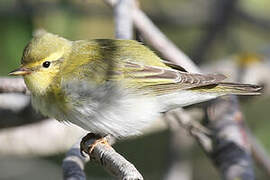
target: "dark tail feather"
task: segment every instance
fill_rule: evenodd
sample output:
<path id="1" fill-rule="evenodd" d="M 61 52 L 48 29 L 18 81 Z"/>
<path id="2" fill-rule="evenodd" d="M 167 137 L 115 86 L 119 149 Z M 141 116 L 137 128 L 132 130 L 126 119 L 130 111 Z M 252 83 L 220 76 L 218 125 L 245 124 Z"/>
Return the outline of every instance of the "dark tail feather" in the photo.
<path id="1" fill-rule="evenodd" d="M 261 94 L 260 90 L 263 88 L 262 86 L 249 84 L 233 83 L 222 82 L 217 85 L 217 88 L 221 88 L 225 93 L 228 92 L 228 94 L 245 95 L 259 95 Z"/>

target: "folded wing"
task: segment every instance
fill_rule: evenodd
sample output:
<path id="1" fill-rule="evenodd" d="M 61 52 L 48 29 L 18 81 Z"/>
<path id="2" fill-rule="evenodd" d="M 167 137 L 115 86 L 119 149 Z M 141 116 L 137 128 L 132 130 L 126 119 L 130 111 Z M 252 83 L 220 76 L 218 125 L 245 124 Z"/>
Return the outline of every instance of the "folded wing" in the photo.
<path id="1" fill-rule="evenodd" d="M 128 82 L 126 84 L 134 88 L 145 89 L 150 90 L 154 92 L 158 95 L 166 94 L 167 93 L 187 89 L 193 88 L 215 84 L 217 84 L 226 78 L 224 75 L 218 74 L 210 74 L 206 75 L 198 74 L 194 74 L 188 73 L 184 71 L 180 71 L 179 69 L 184 69 L 179 66 L 175 69 L 169 67 L 167 68 L 154 66 L 144 65 L 137 62 L 132 62 L 126 61 L 128 62 L 124 62 L 120 68 L 117 68 L 116 72 L 112 72 L 114 79 L 121 79 Z"/>

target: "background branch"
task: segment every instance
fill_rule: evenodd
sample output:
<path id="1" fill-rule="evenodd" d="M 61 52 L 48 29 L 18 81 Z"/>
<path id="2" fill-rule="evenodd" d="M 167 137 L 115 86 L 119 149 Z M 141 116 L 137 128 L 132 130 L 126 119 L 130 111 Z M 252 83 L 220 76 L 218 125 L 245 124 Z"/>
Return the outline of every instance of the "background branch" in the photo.
<path id="1" fill-rule="evenodd" d="M 0 78 L 0 115 L 1 119 L 0 124 L 0 129 L 14 127 L 24 125 L 41 121 L 46 119 L 47 118 L 38 113 L 32 108 L 29 95 L 29 91 L 28 91 L 24 82 L 22 78 Z"/>
<path id="2" fill-rule="evenodd" d="M 66 156 L 62 163 L 63 175 L 63 179 L 66 180 L 86 180 L 86 176 L 84 172 L 84 168 L 85 164 L 89 161 L 89 156 L 82 156 L 80 150 L 80 144 L 81 138 L 80 141 L 74 144 L 70 150 L 66 153 Z"/>
<path id="3" fill-rule="evenodd" d="M 218 99 L 212 102 L 207 108 L 207 113 L 208 123 L 206 127 L 210 128 L 212 133 L 213 148 L 212 151 L 208 152 L 209 155 L 214 162 L 217 167 L 221 172 L 224 178 L 230 180 L 237 179 L 250 180 L 255 179 L 254 174 L 253 168 L 252 159 L 250 155 L 250 150 L 249 143 L 247 139 L 245 129 L 243 125 L 242 113 L 239 111 L 239 107 L 237 99 L 235 96 L 229 96 L 224 99 Z"/>
<path id="4" fill-rule="evenodd" d="M 228 26 L 234 16 L 238 0 L 227 0 L 225 1 L 215 1 L 214 6 L 215 7 L 211 8 L 212 12 L 212 16 L 213 20 L 208 25 L 206 29 L 206 33 L 199 41 L 196 45 L 192 54 L 192 59 L 197 63 L 201 63 L 204 59 L 206 54 L 211 47 L 212 43 L 213 44 L 214 40 L 218 38 L 218 35 L 225 34 Z"/>
<path id="5" fill-rule="evenodd" d="M 11 128 L 2 129 L 0 132 L 0 143 L 1 141 L 0 155 L 5 156 L 20 156 L 24 157 L 43 156 L 47 156 L 62 152 L 63 154 L 69 148 L 82 136 L 87 132 L 78 127 L 73 125 L 69 125 L 61 123 L 53 119 L 49 119 L 41 122 L 34 123 L 22 126 Z"/>
<path id="6" fill-rule="evenodd" d="M 238 17 L 254 26 L 255 24 L 255 26 L 267 31 L 270 29 L 270 19 L 263 18 L 255 15 L 253 13 L 252 15 L 248 13 L 241 9 L 237 9 L 236 13 L 237 17 Z"/>
<path id="7" fill-rule="evenodd" d="M 0 77 L 0 93 L 17 93 L 30 94 L 25 84 L 23 79 L 21 78 L 14 78 L 4 77 Z"/>
<path id="8" fill-rule="evenodd" d="M 135 7 L 131 10 L 132 14 L 132 17 L 134 24 L 138 30 L 145 39 L 148 42 L 158 51 L 162 54 L 163 57 L 169 60 L 186 68 L 188 71 L 193 72 L 199 72 L 199 70 L 196 66 L 187 55 L 186 55 L 169 40 L 152 22 L 145 14 L 144 12 L 140 10 L 137 6 L 133 6 Z M 104 0 L 106 3 L 113 7 L 117 4 L 118 0 Z"/>
<path id="9" fill-rule="evenodd" d="M 134 1 L 132 0 L 119 0 L 115 5 L 114 11 L 115 27 L 115 37 L 119 39 L 132 39 L 133 37 L 133 22 L 132 20 L 130 11 L 133 9 L 134 5 Z"/>

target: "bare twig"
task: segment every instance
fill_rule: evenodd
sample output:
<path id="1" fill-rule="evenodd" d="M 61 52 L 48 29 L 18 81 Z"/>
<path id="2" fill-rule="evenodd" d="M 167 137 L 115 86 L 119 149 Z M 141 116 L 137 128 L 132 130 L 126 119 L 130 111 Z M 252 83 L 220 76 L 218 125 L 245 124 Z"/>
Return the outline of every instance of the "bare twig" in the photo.
<path id="1" fill-rule="evenodd" d="M 85 180 L 86 178 L 85 174 L 83 170 L 85 165 L 89 160 L 90 156 L 91 161 L 95 161 L 102 166 L 112 175 L 119 179 L 124 180 L 143 180 L 142 176 L 137 170 L 134 165 L 129 162 L 122 156 L 115 151 L 112 147 L 107 144 L 98 143 L 91 152 L 90 150 L 93 144 L 97 140 L 93 134 L 92 138 L 87 140 L 81 147 L 79 142 L 74 145 L 67 153 L 62 165 L 63 169 L 63 174 L 64 180 L 70 180 L 74 179 Z M 107 135 L 106 139 L 110 145 L 114 144 L 115 140 L 113 137 Z M 81 153 L 80 148 L 86 153 L 89 155 L 87 156 L 82 156 Z"/>
<path id="2" fill-rule="evenodd" d="M 86 180 L 86 176 L 84 172 L 84 168 L 85 164 L 89 161 L 89 156 L 82 156 L 80 149 L 80 144 L 81 138 L 80 141 L 74 144 L 70 150 L 66 153 L 66 156 L 62 163 L 63 175 L 63 179 L 66 180 Z"/>
<path id="3" fill-rule="evenodd" d="M 16 94 L 0 94 L 0 115 L 1 119 L 0 124 L 0 129 L 1 129 L 20 126 L 38 122 L 42 121 L 46 119 L 47 118 L 43 116 L 35 111 L 32 107 L 30 102 L 30 98 L 27 96 Z"/>
<path id="4" fill-rule="evenodd" d="M 79 138 L 83 136 L 87 132 L 76 126 L 60 123 L 53 119 L 49 119 L 41 122 L 31 124 L 17 127 L 13 128 L 7 128 L 0 131 L 0 140 L 1 144 L 0 153 L 1 156 L 10 156 L 8 155 L 17 156 L 21 156 L 25 157 L 26 156 L 30 157 L 35 156 L 46 156 L 51 155 L 62 152 L 66 152 L 77 140 Z"/>
<path id="5" fill-rule="evenodd" d="M 30 102 L 30 98 L 28 95 L 24 95 L 29 93 L 22 78 L 9 78 L 3 77 L 5 78 L 0 78 L 0 115 L 1 119 L 0 124 L 0 129 L 2 128 L 13 127 L 23 125 L 40 121 L 46 119 L 45 117 L 35 111 L 32 107 Z"/>
<path id="6" fill-rule="evenodd" d="M 166 119 L 170 120 L 171 121 L 175 121 L 192 135 L 196 139 L 206 152 L 211 152 L 213 148 L 212 141 L 210 137 L 209 137 L 211 133 L 210 132 L 208 129 L 203 126 L 197 121 L 189 114 L 181 108 L 176 109 L 178 110 L 173 110 L 168 113 L 170 115 L 166 115 Z"/>
<path id="7" fill-rule="evenodd" d="M 130 10 L 132 9 L 134 5 L 133 6 L 134 1 L 132 0 L 119 0 L 116 4 L 114 9 L 115 23 L 115 34 L 116 38 L 123 39 L 132 39 L 133 35 L 133 22 L 131 16 Z"/>
<path id="8" fill-rule="evenodd" d="M 164 175 L 163 180 L 177 180 L 179 179 L 184 180 L 188 180 L 192 179 L 192 168 L 190 160 L 191 159 L 190 150 L 193 146 L 194 142 L 191 136 L 188 136 L 187 129 L 192 129 L 199 124 L 194 119 L 198 119 L 191 115 L 196 111 L 196 114 L 198 114 L 198 109 L 193 109 L 193 112 L 189 112 L 185 111 L 181 108 L 171 111 L 165 114 L 165 119 L 169 127 L 170 133 L 169 143 L 167 157 L 167 166 Z M 201 118 L 202 118 L 203 113 L 199 113 Z M 179 122 L 182 126 L 179 126 Z"/>
<path id="9" fill-rule="evenodd" d="M 129 162 L 122 156 L 115 151 L 110 145 L 101 143 L 96 144 L 93 150 L 91 152 L 91 148 L 93 144 L 99 137 L 98 136 L 96 140 L 94 135 L 93 134 L 93 138 L 86 141 L 82 147 L 81 145 L 81 147 L 85 153 L 86 152 L 89 156 L 91 160 L 93 160 L 101 165 L 112 175 L 122 180 L 143 180 L 143 179 L 142 175 L 138 172 L 134 165 Z M 107 136 L 105 137 L 109 144 L 114 144 L 115 140 L 112 136 Z"/>
<path id="10" fill-rule="evenodd" d="M 21 78 L 11 78 L 5 77 L 3 78 L 4 77 L 0 78 L 0 93 L 18 93 L 29 94 L 29 92 L 25 84 L 23 79 Z"/>

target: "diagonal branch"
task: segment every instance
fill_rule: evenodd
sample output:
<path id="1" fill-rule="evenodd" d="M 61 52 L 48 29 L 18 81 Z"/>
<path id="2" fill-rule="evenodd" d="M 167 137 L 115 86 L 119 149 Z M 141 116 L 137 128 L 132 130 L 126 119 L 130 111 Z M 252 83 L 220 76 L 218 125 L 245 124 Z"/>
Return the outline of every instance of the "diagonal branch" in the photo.
<path id="1" fill-rule="evenodd" d="M 135 166 L 128 161 L 122 156 L 113 149 L 110 145 L 112 145 L 115 141 L 114 137 L 108 136 L 105 137 L 109 144 L 105 144 L 99 143 L 95 145 L 94 150 L 90 151 L 93 144 L 99 138 L 92 134 L 92 138 L 87 140 L 81 147 L 83 151 L 87 153 L 88 157 L 93 161 L 104 167 L 106 171 L 107 171 L 112 175 L 118 179 L 127 180 L 143 180 L 142 176 L 135 167 Z M 85 175 L 83 171 L 85 163 L 89 161 L 89 158 L 84 157 L 81 155 L 79 143 L 76 143 L 68 152 L 63 162 L 63 170 L 64 180 L 71 180 L 72 178 L 76 178 L 81 180 L 85 180 Z"/>
<path id="2" fill-rule="evenodd" d="M 236 96 L 229 96 L 222 99 L 221 98 L 214 101 L 207 107 L 207 127 L 211 129 L 212 135 L 213 146 L 213 150 L 208 153 L 214 163 L 221 173 L 224 178 L 230 180 L 234 179 L 245 180 L 251 180 L 255 179 L 252 160 L 250 150 L 249 144 L 243 123 L 243 117 L 241 112 L 239 109 L 238 101 Z"/>

